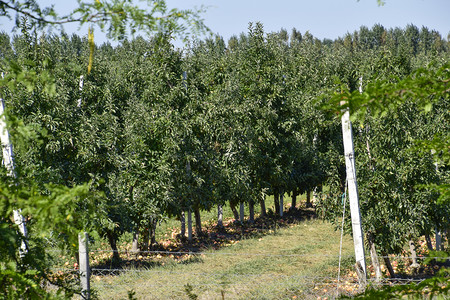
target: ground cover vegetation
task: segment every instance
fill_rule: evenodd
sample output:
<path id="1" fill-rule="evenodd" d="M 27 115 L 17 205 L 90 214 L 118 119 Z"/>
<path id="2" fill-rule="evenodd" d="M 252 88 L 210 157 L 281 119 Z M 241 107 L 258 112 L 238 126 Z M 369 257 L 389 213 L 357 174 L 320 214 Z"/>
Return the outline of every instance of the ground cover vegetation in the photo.
<path id="1" fill-rule="evenodd" d="M 41 249 L 44 242 L 66 245 L 73 252 L 74 232 L 86 229 L 107 240 L 112 250 L 118 249 L 117 241 L 125 234 L 132 234 L 136 250 L 157 249 L 156 232 L 160 223 L 172 217 L 180 220 L 180 232 L 184 233 L 187 213 L 194 213 L 196 236 L 204 235 L 200 213 L 228 205 L 238 220 L 237 207 L 242 203 L 248 207 L 248 222 L 254 222 L 256 204 L 261 217 L 268 214 L 264 199 L 268 194 L 274 198 L 273 214 L 281 215 L 286 206 L 285 195 L 292 196 L 291 207 L 297 207 L 297 195 L 316 193 L 315 206 L 321 216 L 338 225 L 342 212 L 342 195 L 345 191 L 345 171 L 339 117 L 342 99 L 356 99 L 343 106 L 365 115 L 354 129 L 354 137 L 363 229 L 371 254 L 383 254 L 390 276 L 396 275 L 387 258 L 389 254 L 402 254 L 409 245 L 414 246 L 423 235 L 427 238 L 435 232 L 448 233 L 449 206 L 445 196 L 449 178 L 448 139 L 450 116 L 448 90 L 450 45 L 438 32 L 410 25 L 405 28 L 366 27 L 337 40 L 320 40 L 297 30 L 266 33 L 260 23 L 250 24 L 248 32 L 225 41 L 219 36 L 192 42 L 183 50 L 172 47 L 170 32 L 160 32 L 149 38 L 124 39 L 115 48 L 109 44 L 95 45 L 89 37 L 41 34 L 24 19 L 20 23 L 21 35 L 0 34 L 1 68 L 5 75 L 0 95 L 6 103 L 9 128 L 15 152 L 16 181 L 2 171 L 1 196 L 2 249 L 12 249 L 2 255 L 2 292 L 13 298 L 19 290 L 40 298 L 45 292 L 40 281 L 51 281 L 43 259 L 21 264 L 17 250 L 21 240 L 10 218 L 13 208 L 20 208 L 29 221 L 30 257 L 37 257 L 31 249 Z M 362 77 L 362 90 L 374 91 L 381 81 L 384 88 L 428 75 L 438 84 L 428 93 L 429 103 L 409 92 L 387 111 L 371 105 L 373 98 L 364 93 L 360 102 L 357 91 Z M 69 296 L 76 291 L 65 284 L 52 281 L 62 286 L 61 293 Z M 121 260 L 116 250 L 112 259 Z M 44 230 L 50 221 L 52 231 Z"/>
<path id="2" fill-rule="evenodd" d="M 229 237 L 219 248 L 208 247 L 205 240 L 204 248 L 201 253 L 179 254 L 153 254 L 147 257 L 143 254 L 138 256 L 128 252 L 127 267 L 110 272 L 94 269 L 92 285 L 102 300 L 114 297 L 126 298 L 128 290 L 133 290 L 137 298 L 155 299 L 166 298 L 189 299 L 194 295 L 199 299 L 244 299 L 253 298 L 276 299 L 308 299 L 320 297 L 332 297 L 336 295 L 338 262 L 336 254 L 339 250 L 340 234 L 327 222 L 315 219 L 299 219 L 299 214 L 289 214 L 290 222 L 271 224 L 271 228 L 261 230 L 261 223 L 251 226 L 242 226 L 232 222 L 225 224 L 228 233 L 218 234 Z M 342 272 L 339 288 L 342 292 L 349 295 L 359 288 L 352 274 Z M 343 253 L 342 268 L 348 269 L 353 262 L 351 237 L 345 237 L 343 245 Z M 214 240 L 216 227 L 206 228 L 210 237 Z M 257 232 L 251 233 L 252 228 L 260 228 Z M 121 256 L 125 258 L 124 251 Z"/>

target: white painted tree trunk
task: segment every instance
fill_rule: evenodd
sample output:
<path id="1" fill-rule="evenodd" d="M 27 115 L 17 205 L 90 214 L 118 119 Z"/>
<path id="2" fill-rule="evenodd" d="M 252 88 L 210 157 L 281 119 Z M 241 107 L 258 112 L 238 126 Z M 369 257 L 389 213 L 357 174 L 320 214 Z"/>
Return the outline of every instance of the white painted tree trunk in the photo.
<path id="1" fill-rule="evenodd" d="M 218 227 L 223 227 L 223 207 L 220 203 L 218 206 Z"/>
<path id="2" fill-rule="evenodd" d="M 0 98 L 0 137 L 2 149 L 3 159 L 3 163 L 8 171 L 8 175 L 15 178 L 14 163 L 13 148 L 9 138 L 9 133 L 6 124 L 4 114 L 4 102 L 2 98 Z M 19 227 L 19 230 L 23 237 L 23 238 L 19 252 L 22 258 L 28 251 L 27 239 L 28 233 L 27 235 L 26 220 L 22 215 L 20 209 L 15 209 L 17 210 L 13 210 L 13 216 L 15 224 Z M 3 78 L 3 73 L 1 75 Z"/>
<path id="3" fill-rule="evenodd" d="M 318 194 L 317 190 L 318 192 L 318 188 L 316 187 L 314 187 L 312 193 L 313 191 L 312 195 L 313 193 L 312 198 L 312 203 L 315 203 L 313 204 L 317 203 Z"/>
<path id="4" fill-rule="evenodd" d="M 372 265 L 375 272 L 375 281 L 377 282 L 381 281 L 382 277 L 382 273 L 381 268 L 379 261 L 375 243 L 374 244 L 374 239 L 373 235 L 369 235 L 368 238 L 368 242 L 370 254 L 371 255 Z"/>
<path id="5" fill-rule="evenodd" d="M 180 215 L 180 224 L 181 228 L 180 232 L 181 238 L 184 238 L 185 236 L 186 230 L 186 226 L 185 213 L 183 210 Z"/>
<path id="6" fill-rule="evenodd" d="M 139 253 L 139 233 L 137 228 L 136 228 L 133 234 L 133 236 L 131 252 L 135 254 Z"/>
<path id="7" fill-rule="evenodd" d="M 346 110 L 341 119 L 342 123 L 342 127 L 344 148 L 347 180 L 348 184 L 348 191 L 349 195 L 352 224 L 352 228 L 356 261 L 357 265 L 360 265 L 365 277 L 367 276 L 364 247 L 364 242 L 361 223 L 361 219 L 359 207 L 359 202 L 354 155 L 352 129 L 349 112 Z"/>
<path id="8" fill-rule="evenodd" d="M 414 270 L 420 267 L 419 263 L 418 265 L 417 257 L 416 246 L 413 240 L 409 240 L 409 246 L 411 254 L 412 263 L 411 266 Z"/>
<path id="9" fill-rule="evenodd" d="M 443 250 L 442 243 L 442 236 L 441 232 L 437 229 L 435 229 L 435 233 L 436 247 L 436 251 L 441 251 Z"/>

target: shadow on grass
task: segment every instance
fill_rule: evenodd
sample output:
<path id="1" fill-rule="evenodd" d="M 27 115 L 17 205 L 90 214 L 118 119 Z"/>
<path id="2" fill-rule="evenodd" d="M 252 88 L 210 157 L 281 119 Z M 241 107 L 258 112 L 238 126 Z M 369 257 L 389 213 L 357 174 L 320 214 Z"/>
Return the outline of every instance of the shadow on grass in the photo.
<path id="1" fill-rule="evenodd" d="M 266 216 L 259 216 L 252 222 L 246 220 L 242 223 L 238 221 L 232 221 L 224 222 L 224 226 L 220 227 L 216 224 L 212 224 L 204 228 L 200 236 L 195 235 L 192 241 L 188 241 L 186 237 L 177 236 L 171 243 L 164 245 L 161 243 L 154 245 L 150 251 L 143 251 L 135 253 L 130 252 L 120 253 L 121 259 L 117 261 L 108 256 L 104 258 L 98 259 L 96 263 L 92 263 L 93 275 L 103 275 L 103 271 L 96 272 L 96 270 L 108 270 L 151 269 L 161 267 L 166 267 L 171 265 L 199 263 L 203 262 L 202 258 L 197 254 L 206 250 L 217 250 L 231 243 L 245 239 L 249 239 L 260 238 L 264 236 L 277 234 L 277 230 L 291 226 L 305 220 L 316 219 L 315 209 L 309 208 L 304 209 L 298 208 L 294 208 L 285 212 L 282 218 L 269 209 Z"/>
<path id="2" fill-rule="evenodd" d="M 234 241 L 239 241 L 245 239 L 261 238 L 263 236 L 277 234 L 277 230 L 291 226 L 305 220 L 316 219 L 316 214 L 314 209 L 303 209 L 295 208 L 285 212 L 283 217 L 274 214 L 272 210 L 268 210 L 266 216 L 259 216 L 252 222 L 245 220 L 244 222 L 234 221 L 224 222 L 224 226 L 220 227 L 215 224 L 210 225 L 204 228 L 201 236 L 194 236 L 193 240 L 189 242 L 186 237 L 177 237 L 177 243 L 166 247 L 162 246 L 160 250 L 167 251 L 194 252 L 199 252 L 212 249 L 217 250 Z"/>

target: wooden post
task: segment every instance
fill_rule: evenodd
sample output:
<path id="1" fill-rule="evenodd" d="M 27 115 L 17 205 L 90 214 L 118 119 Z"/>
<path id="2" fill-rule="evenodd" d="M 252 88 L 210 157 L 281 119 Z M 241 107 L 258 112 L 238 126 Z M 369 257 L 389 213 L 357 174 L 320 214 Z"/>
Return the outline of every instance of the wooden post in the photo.
<path id="1" fill-rule="evenodd" d="M 244 203 L 241 202 L 240 205 L 240 213 L 239 217 L 241 218 L 239 218 L 241 223 L 245 222 L 244 221 L 244 213 L 245 215 L 244 211 L 245 207 L 244 208 Z"/>
<path id="2" fill-rule="evenodd" d="M 81 294 L 84 299 L 90 299 L 90 269 L 89 262 L 88 239 L 88 234 L 85 232 L 79 234 L 79 261 L 80 265 L 79 266 L 79 270 L 81 286 Z"/>
<path id="3" fill-rule="evenodd" d="M 0 98 L 0 137 L 2 149 L 3 159 L 3 163 L 7 170 L 10 177 L 16 177 L 14 169 L 14 161 L 13 148 L 9 136 L 9 132 L 6 125 L 4 113 L 4 102 L 2 98 Z M 19 248 L 20 257 L 24 257 L 28 250 L 27 240 L 27 236 L 26 219 L 22 215 L 20 210 L 16 209 L 17 210 L 13 210 L 13 218 L 16 225 L 18 226 L 23 238 L 20 249 Z M 3 79 L 3 72 L 1 76 Z"/>
<path id="4" fill-rule="evenodd" d="M 366 268 L 364 246 L 364 240 L 362 230 L 357 183 L 354 152 L 352 129 L 352 125 L 351 125 L 349 112 L 347 109 L 341 117 L 342 124 L 343 140 L 346 167 L 346 171 L 348 186 L 348 191 L 350 203 L 350 207 L 352 224 L 352 228 L 356 262 L 358 268 L 361 272 L 361 276 L 365 276 L 359 280 L 365 281 L 367 275 Z M 360 93 L 362 89 L 360 86 Z"/>

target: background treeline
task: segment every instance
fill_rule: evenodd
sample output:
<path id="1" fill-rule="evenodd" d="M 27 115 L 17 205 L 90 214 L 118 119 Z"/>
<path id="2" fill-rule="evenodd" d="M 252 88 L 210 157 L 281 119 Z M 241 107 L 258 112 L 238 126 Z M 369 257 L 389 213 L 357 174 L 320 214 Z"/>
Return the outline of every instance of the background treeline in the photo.
<path id="1" fill-rule="evenodd" d="M 291 194 L 294 207 L 299 194 L 324 191 L 316 204 L 322 215 L 333 221 L 342 214 L 341 194 L 345 192 L 345 170 L 339 113 L 325 108 L 332 94 L 344 87 L 357 91 L 362 77 L 362 88 L 378 80 L 398 81 L 421 67 L 436 69 L 449 62 L 450 44 L 436 31 L 409 25 L 404 29 L 389 29 L 377 24 L 371 29 L 364 27 L 335 40 L 321 40 L 296 30 L 265 33 L 261 24 L 250 24 L 248 32 L 224 41 L 220 36 L 190 43 L 185 49 L 174 49 L 169 36 L 159 35 L 151 39 L 138 38 L 124 41 L 114 47 L 109 44 L 96 45 L 92 70 L 86 74 L 90 51 L 87 37 L 42 35 L 29 30 L 24 22 L 21 34 L 10 37 L 5 33 L 0 34 L 0 59 L 18 64 L 0 64 L 5 76 L 20 79 L 18 85 L 2 86 L 1 97 L 5 100 L 15 151 L 17 181 L 34 183 L 36 193 L 49 194 L 50 184 L 74 187 L 90 181 L 89 190 L 96 198 L 88 203 L 85 197 L 76 198 L 77 223 L 80 228 L 94 230 L 107 239 L 114 250 L 121 233 L 131 232 L 140 238 L 140 250 L 152 247 L 158 223 L 169 217 L 184 218 L 184 212 L 194 212 L 197 235 L 201 233 L 200 211 L 215 209 L 220 205 L 230 205 L 237 215 L 236 206 L 243 202 L 249 206 L 251 222 L 255 205 L 261 205 L 261 215 L 265 214 L 264 195 L 274 195 L 276 213 L 280 213 L 280 201 L 284 195 Z M 419 156 L 414 152 L 415 140 L 429 140 L 437 135 L 448 136 L 450 124 L 449 98 L 445 97 L 425 115 L 412 100 L 400 106 L 395 113 L 376 118 L 368 117 L 354 128 L 355 149 L 363 226 L 367 241 L 382 254 L 398 253 L 415 238 L 449 228 L 449 207 L 437 201 L 439 195 L 420 186 L 449 182 L 449 164 L 438 165 L 430 152 Z M 30 235 L 40 236 L 33 229 L 33 216 L 30 216 Z M 64 238 L 64 232 L 53 233 L 52 239 Z M 40 77 L 31 76 L 30 71 L 40 73 Z M 46 74 L 53 74 L 49 80 L 43 80 Z"/>

